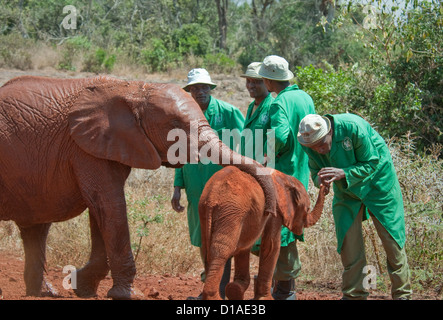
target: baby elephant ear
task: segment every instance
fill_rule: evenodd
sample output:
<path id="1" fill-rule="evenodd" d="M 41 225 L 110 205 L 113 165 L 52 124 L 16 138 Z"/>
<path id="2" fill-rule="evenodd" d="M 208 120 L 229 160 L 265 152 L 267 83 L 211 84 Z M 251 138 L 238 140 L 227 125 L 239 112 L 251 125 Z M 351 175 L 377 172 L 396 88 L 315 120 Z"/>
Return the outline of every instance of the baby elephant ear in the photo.
<path id="1" fill-rule="evenodd" d="M 309 210 L 310 204 L 310 200 L 303 184 L 294 177 L 278 172 L 274 178 L 277 195 L 278 212 L 281 216 L 283 221 L 283 225 L 287 227 L 292 232 L 297 235 L 302 235 L 303 233 L 305 217 Z"/>
<path id="2" fill-rule="evenodd" d="M 96 157 L 116 161 L 132 167 L 147 169 L 158 169 L 161 165 L 161 159 L 156 149 L 146 135 L 133 111 L 123 96 L 118 96 L 114 92 L 123 90 L 125 84 L 125 90 L 132 88 L 125 83 L 119 88 L 113 82 L 112 87 L 105 85 L 86 87 L 73 105 L 68 115 L 68 119 L 71 136 L 81 149 Z"/>

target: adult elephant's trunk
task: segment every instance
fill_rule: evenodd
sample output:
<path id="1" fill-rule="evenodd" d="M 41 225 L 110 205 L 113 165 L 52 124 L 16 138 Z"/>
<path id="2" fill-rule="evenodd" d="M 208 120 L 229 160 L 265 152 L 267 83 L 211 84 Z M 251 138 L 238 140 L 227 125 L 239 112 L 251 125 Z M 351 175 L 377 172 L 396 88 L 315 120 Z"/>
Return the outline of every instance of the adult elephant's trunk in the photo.
<path id="1" fill-rule="evenodd" d="M 265 212 L 274 216 L 276 216 L 276 193 L 273 181 L 269 172 L 262 165 L 255 161 L 239 154 L 231 149 L 222 142 L 206 121 L 201 121 L 198 125 L 198 146 L 199 158 L 202 162 L 205 158 L 224 167 L 231 165 L 235 166 L 244 172 L 253 176 L 262 188 L 265 196 Z"/>
<path id="2" fill-rule="evenodd" d="M 307 228 L 312 226 L 317 223 L 323 211 L 324 203 L 326 195 L 325 192 L 325 187 L 321 185 L 317 199 L 317 201 L 314 207 L 311 212 L 306 215 L 306 218 L 304 227 Z"/>

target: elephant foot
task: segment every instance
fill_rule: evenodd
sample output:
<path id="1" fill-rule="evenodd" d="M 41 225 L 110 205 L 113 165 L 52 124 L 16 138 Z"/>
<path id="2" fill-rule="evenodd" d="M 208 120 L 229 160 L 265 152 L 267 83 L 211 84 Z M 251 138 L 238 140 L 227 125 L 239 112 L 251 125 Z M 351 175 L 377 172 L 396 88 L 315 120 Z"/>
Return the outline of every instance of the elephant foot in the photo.
<path id="1" fill-rule="evenodd" d="M 88 287 L 82 287 L 79 289 L 74 289 L 74 293 L 80 298 L 92 298 L 97 297 L 96 288 Z"/>
<path id="2" fill-rule="evenodd" d="M 246 288 L 239 283 L 237 282 L 230 282 L 226 287 L 225 292 L 226 290 L 226 297 L 230 300 L 244 300 L 244 292 L 245 292 L 247 288 Z"/>
<path id="3" fill-rule="evenodd" d="M 144 296 L 142 292 L 135 288 L 131 286 L 114 285 L 107 293 L 107 297 L 110 298 L 114 300 L 140 300 L 144 298 Z"/>
<path id="4" fill-rule="evenodd" d="M 83 277 L 78 276 L 76 286 L 77 287 L 73 290 L 76 295 L 81 298 L 93 298 L 97 296 L 97 292 L 98 286 L 100 281 L 95 281 L 97 280 L 90 279 Z"/>
<path id="5" fill-rule="evenodd" d="M 114 286 L 108 291 L 107 296 L 107 297 L 112 299 L 115 300 L 130 300 L 131 298 L 131 288 L 128 286 L 123 286 L 119 285 L 121 286 Z"/>
<path id="6" fill-rule="evenodd" d="M 55 297 L 55 298 L 60 296 L 57 290 L 53 287 L 51 283 L 45 280 L 43 280 L 41 287 L 28 289 L 26 291 L 26 295 L 28 296 L 41 297 Z"/>
<path id="7" fill-rule="evenodd" d="M 43 280 L 41 296 L 44 297 L 58 297 L 60 296 L 57 290 L 53 287 L 51 283 L 45 280 Z"/>
<path id="8" fill-rule="evenodd" d="M 79 297 L 84 298 L 93 298 L 97 296 L 97 290 L 100 283 L 106 276 L 108 273 L 109 269 L 106 264 L 100 264 L 88 262 L 86 266 L 80 269 L 76 270 L 76 284 L 71 284 L 74 289 L 75 294 Z"/>

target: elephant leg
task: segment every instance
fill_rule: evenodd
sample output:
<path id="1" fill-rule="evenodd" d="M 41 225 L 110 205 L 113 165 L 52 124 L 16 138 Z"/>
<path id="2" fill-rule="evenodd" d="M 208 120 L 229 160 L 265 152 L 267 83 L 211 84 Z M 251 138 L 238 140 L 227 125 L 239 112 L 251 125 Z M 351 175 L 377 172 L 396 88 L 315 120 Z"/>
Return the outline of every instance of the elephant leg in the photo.
<path id="1" fill-rule="evenodd" d="M 224 267 L 228 261 L 229 257 L 215 257 L 209 262 L 206 272 L 206 277 L 202 296 L 203 300 L 222 300 L 220 293 L 220 285 L 223 275 L 224 271 Z"/>
<path id="2" fill-rule="evenodd" d="M 209 250 L 210 250 L 209 260 L 205 260 L 206 281 L 203 290 L 203 300 L 221 300 L 220 291 L 220 286 L 228 260 L 232 257 L 235 246 L 231 242 L 237 243 L 235 234 L 231 234 L 232 238 L 228 238 L 226 234 L 213 234 L 212 244 Z M 209 259 L 206 256 L 205 259 Z"/>
<path id="3" fill-rule="evenodd" d="M 234 281 L 229 283 L 226 287 L 226 295 L 229 300 L 244 300 L 244 294 L 249 286 L 250 282 L 249 262 L 250 256 L 250 250 L 248 249 L 238 253 L 234 257 L 235 264 L 235 268 Z"/>
<path id="4" fill-rule="evenodd" d="M 111 199 L 104 200 L 111 204 L 112 208 L 101 209 L 94 219 L 96 220 L 105 246 L 113 281 L 113 286 L 108 292 L 107 296 L 114 299 L 131 299 L 131 289 L 136 270 L 133 256 L 130 245 L 130 239 L 129 230 L 126 213 L 126 206 L 124 202 L 123 190 L 119 198 L 123 202 L 117 203 Z"/>
<path id="5" fill-rule="evenodd" d="M 19 226 L 24 247 L 25 257 L 24 279 L 26 286 L 26 295 L 31 296 L 52 295 L 56 294 L 50 290 L 50 286 L 47 286 L 47 292 L 42 292 L 43 277 L 46 261 L 46 243 L 47 237 L 51 223 L 47 224 L 40 224 L 27 227 L 23 227 Z"/>
<path id="6" fill-rule="evenodd" d="M 281 242 L 280 238 L 281 228 L 281 221 L 274 219 L 266 224 L 262 237 L 260 248 L 259 265 L 259 269 L 255 288 L 254 289 L 254 300 L 272 300 L 271 289 L 273 275 L 280 249 Z"/>
<path id="7" fill-rule="evenodd" d="M 85 266 L 77 271 L 77 289 L 74 290 L 77 296 L 86 298 L 87 297 L 92 297 L 96 296 L 97 289 L 100 281 L 106 277 L 110 269 L 107 260 L 107 256 L 105 246 L 99 229 L 95 219 L 93 218 L 93 214 L 88 216 L 90 220 L 91 240 L 91 252 L 89 260 Z"/>
<path id="8" fill-rule="evenodd" d="M 115 162 L 93 159 L 87 162 L 75 163 L 74 167 L 83 197 L 89 210 L 93 222 L 91 226 L 93 231 L 93 248 L 91 260 L 93 265 L 98 265 L 100 270 L 99 277 L 105 272 L 104 262 L 104 252 L 106 252 L 113 281 L 113 286 L 108 292 L 108 297 L 115 299 L 131 299 L 131 289 L 136 270 L 131 248 L 124 190 L 124 183 L 130 172 L 130 168 Z M 91 283 L 88 287 L 92 288 L 95 284 Z"/>

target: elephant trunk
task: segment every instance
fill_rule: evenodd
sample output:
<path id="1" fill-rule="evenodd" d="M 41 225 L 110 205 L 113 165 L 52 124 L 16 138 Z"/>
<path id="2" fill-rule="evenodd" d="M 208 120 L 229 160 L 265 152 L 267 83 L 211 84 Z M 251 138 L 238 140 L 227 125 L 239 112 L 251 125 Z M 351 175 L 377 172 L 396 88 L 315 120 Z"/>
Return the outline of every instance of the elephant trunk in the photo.
<path id="1" fill-rule="evenodd" d="M 199 136 L 198 148 L 199 154 L 199 159 L 207 159 L 224 167 L 229 166 L 234 166 L 255 178 L 256 180 L 262 188 L 265 196 L 265 212 L 273 216 L 277 216 L 276 209 L 276 193 L 273 181 L 269 170 L 268 170 L 259 163 L 232 150 L 222 142 L 206 121 L 201 121 L 198 126 Z"/>
<path id="2" fill-rule="evenodd" d="M 303 226 L 307 228 L 312 226 L 317 223 L 323 211 L 324 203 L 326 195 L 325 192 L 325 187 L 322 185 L 320 188 L 316 203 L 314 207 L 311 212 L 306 215 L 305 225 Z"/>

